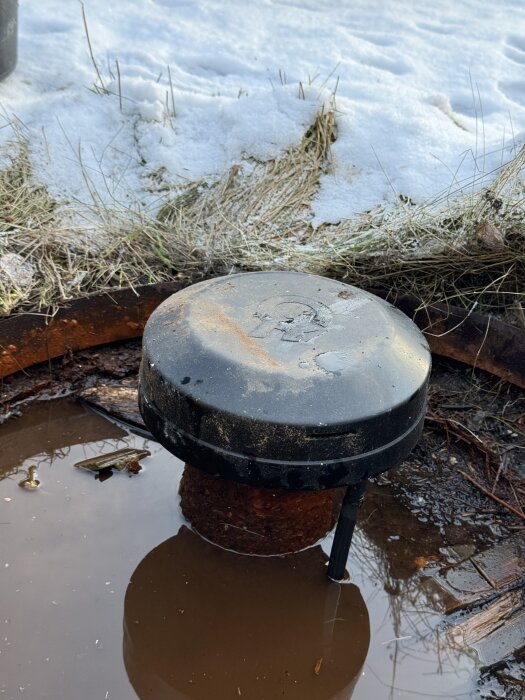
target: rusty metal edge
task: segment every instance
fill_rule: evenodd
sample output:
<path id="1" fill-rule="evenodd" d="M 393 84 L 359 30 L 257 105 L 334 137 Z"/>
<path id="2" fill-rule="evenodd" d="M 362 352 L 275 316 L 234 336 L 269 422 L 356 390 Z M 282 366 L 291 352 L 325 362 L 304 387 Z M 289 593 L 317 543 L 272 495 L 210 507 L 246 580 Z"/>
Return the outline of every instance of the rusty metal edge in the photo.
<path id="1" fill-rule="evenodd" d="M 135 289 L 124 288 L 105 294 L 96 294 L 66 302 L 52 317 L 32 314 L 20 314 L 0 320 L 0 378 L 63 355 L 67 352 L 72 352 L 108 343 L 140 337 L 147 320 L 156 307 L 166 298 L 184 286 L 182 280 L 173 282 L 142 286 Z"/>
<path id="2" fill-rule="evenodd" d="M 473 367 L 482 369 L 520 387 L 525 389 L 525 330 L 498 320 L 493 317 L 441 303 L 424 304 L 414 296 L 400 295 L 390 301 L 413 320 L 424 334 L 429 344 L 432 353 L 463 362 Z"/>
<path id="3" fill-rule="evenodd" d="M 29 314 L 16 315 L 0 320 L 0 379 L 62 355 L 95 346 L 140 337 L 147 320 L 156 307 L 169 296 L 185 286 L 185 281 L 178 281 L 143 286 L 136 289 L 119 289 L 109 294 L 97 294 L 67 302 L 52 317 Z M 433 353 L 460 361 L 487 371 L 525 389 L 525 331 L 487 316 L 440 303 L 424 305 L 416 298 L 407 294 L 388 299 L 416 322 L 425 335 Z M 384 297 L 389 296 L 380 290 L 369 290 Z"/>

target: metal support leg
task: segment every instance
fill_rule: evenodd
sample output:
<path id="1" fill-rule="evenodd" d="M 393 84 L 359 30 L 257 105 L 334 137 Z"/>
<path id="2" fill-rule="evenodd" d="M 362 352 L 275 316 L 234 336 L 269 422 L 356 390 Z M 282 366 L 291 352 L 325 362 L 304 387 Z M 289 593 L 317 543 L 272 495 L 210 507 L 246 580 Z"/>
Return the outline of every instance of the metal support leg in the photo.
<path id="1" fill-rule="evenodd" d="M 354 531 L 358 510 L 362 502 L 367 485 L 367 480 L 366 478 L 361 481 L 348 487 L 344 497 L 337 525 L 330 556 L 327 574 L 329 578 L 335 581 L 339 581 L 343 578 Z"/>

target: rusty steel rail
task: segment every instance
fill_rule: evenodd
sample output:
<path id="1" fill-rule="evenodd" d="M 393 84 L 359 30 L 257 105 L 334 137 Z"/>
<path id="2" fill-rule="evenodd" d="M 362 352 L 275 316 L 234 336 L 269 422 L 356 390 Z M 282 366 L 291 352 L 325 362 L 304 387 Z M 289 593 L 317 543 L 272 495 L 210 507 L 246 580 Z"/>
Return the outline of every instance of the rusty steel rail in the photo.
<path id="1" fill-rule="evenodd" d="M 147 319 L 156 307 L 170 295 L 184 287 L 185 283 L 179 280 L 175 282 L 147 285 L 134 289 L 119 289 L 109 294 L 97 294 L 67 302 L 52 316 L 32 314 L 19 314 L 0 320 L 0 379 L 34 365 L 60 356 L 66 353 L 113 342 L 140 337 Z M 402 295 L 390 301 L 415 321 L 425 335 L 433 353 L 461 361 L 489 372 L 525 389 L 525 331 L 487 316 L 439 303 L 424 306 L 416 297 Z M 371 290 L 384 296 L 382 292 Z"/>

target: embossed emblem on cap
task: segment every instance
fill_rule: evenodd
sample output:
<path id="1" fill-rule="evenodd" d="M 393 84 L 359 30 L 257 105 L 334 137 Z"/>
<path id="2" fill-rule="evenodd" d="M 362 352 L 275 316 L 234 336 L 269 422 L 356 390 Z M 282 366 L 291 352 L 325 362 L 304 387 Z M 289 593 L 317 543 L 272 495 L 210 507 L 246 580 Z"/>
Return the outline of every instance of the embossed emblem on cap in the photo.
<path id="1" fill-rule="evenodd" d="M 281 340 L 291 342 L 306 342 L 326 332 L 332 319 L 332 313 L 328 307 L 321 302 L 299 295 L 290 294 L 270 297 L 259 304 L 253 315 L 261 321 L 249 335 L 255 338 L 267 338 L 274 330 L 282 332 Z"/>

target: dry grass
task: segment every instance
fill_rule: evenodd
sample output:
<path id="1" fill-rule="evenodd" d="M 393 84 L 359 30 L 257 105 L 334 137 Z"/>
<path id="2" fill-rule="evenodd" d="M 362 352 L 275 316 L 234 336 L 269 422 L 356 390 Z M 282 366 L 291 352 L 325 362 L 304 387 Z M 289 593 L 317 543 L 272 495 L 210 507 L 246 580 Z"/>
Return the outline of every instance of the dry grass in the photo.
<path id="1" fill-rule="evenodd" d="M 10 162 L 0 173 L 0 316 L 15 312 L 51 313 L 63 301 L 93 292 L 133 286 L 168 279 L 171 275 L 159 259 L 159 255 L 149 238 L 129 225 L 142 223 L 139 218 L 134 221 L 118 212 L 102 212 L 103 216 L 92 217 L 94 223 L 79 209 L 73 213 L 50 198 L 45 188 L 34 183 L 24 140 L 19 140 L 14 146 Z"/>
<path id="2" fill-rule="evenodd" d="M 514 322 L 525 324 L 523 288 L 525 265 L 525 189 L 521 175 L 525 164 L 525 148 L 498 172 L 490 186 L 467 196 L 447 193 L 443 198 L 418 207 L 402 201 L 392 210 L 377 209 L 354 219 L 313 229 L 310 204 L 318 189 L 321 175 L 330 169 L 330 146 L 337 136 L 334 108 L 321 110 L 299 144 L 269 162 L 246 160 L 231 168 L 218 182 L 193 182 L 176 197 L 166 200 L 155 219 L 139 211 L 111 209 L 95 202 L 90 213 L 96 224 L 82 221 L 74 226 L 65 225 L 64 209 L 51 200 L 43 188 L 34 185 L 23 141 L 11 166 L 0 174 L 0 308 L 4 312 L 47 309 L 70 297 L 121 286 L 131 286 L 168 279 L 181 271 L 192 281 L 206 276 L 244 270 L 293 269 L 340 277 L 348 282 L 415 294 L 425 303 L 445 300 L 471 308 L 476 305 L 511 317 Z M 19 287 L 1 271 L 2 254 L 17 254 L 35 270 L 30 284 Z"/>
<path id="3" fill-rule="evenodd" d="M 178 268 L 194 275 L 200 275 L 239 269 L 292 268 L 302 253 L 301 243 L 311 235 L 310 216 L 310 201 L 318 187 L 321 174 L 328 166 L 328 153 L 335 136 L 335 120 L 333 111 L 322 110 L 297 146 L 288 150 L 275 160 L 265 163 L 251 161 L 232 167 L 222 179 L 210 186 L 198 182 L 177 198 L 163 206 L 150 229 L 162 237 L 169 247 L 169 256 Z"/>
<path id="4" fill-rule="evenodd" d="M 525 148 L 497 174 L 490 187 L 468 196 L 448 196 L 429 204 L 417 206 L 401 201 L 392 211 L 377 210 L 337 224 L 312 228 L 310 202 L 318 190 L 320 175 L 330 167 L 330 146 L 336 135 L 333 111 L 322 111 L 300 144 L 271 163 L 236 166 L 214 186 L 197 185 L 163 207 L 153 227 L 169 245 L 169 256 L 178 268 L 196 276 L 239 270 L 286 269 L 299 270 L 340 277 L 348 282 L 415 294 L 425 302 L 445 301 L 469 307 L 474 305 L 511 314 L 514 321 L 524 323 L 523 304 L 525 261 L 525 192 L 521 174 L 525 165 Z"/>

